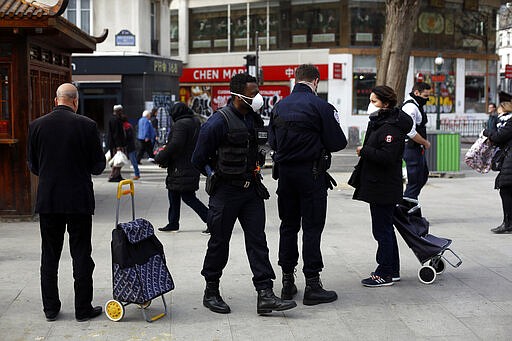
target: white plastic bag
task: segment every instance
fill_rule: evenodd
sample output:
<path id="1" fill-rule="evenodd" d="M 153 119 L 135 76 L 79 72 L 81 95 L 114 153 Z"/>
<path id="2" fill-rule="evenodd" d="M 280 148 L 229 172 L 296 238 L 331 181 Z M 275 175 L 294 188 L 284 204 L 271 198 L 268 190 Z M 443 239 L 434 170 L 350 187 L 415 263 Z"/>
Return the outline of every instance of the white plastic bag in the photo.
<path id="1" fill-rule="evenodd" d="M 122 167 L 129 164 L 129 161 L 127 157 L 123 152 L 118 150 L 112 159 L 112 167 Z"/>

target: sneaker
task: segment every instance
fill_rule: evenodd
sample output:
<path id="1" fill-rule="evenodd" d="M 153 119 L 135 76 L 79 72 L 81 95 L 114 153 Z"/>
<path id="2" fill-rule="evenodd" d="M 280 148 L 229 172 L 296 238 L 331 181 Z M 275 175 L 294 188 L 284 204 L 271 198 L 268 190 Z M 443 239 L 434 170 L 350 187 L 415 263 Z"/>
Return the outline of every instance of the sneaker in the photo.
<path id="1" fill-rule="evenodd" d="M 210 233 L 209 229 L 205 229 L 207 230 L 203 230 L 201 233 L 201 234 L 206 235 L 210 235 Z"/>
<path id="2" fill-rule="evenodd" d="M 154 158 L 148 158 L 147 161 L 151 163 L 155 163 L 155 162 Z"/>
<path id="3" fill-rule="evenodd" d="M 373 287 L 390 286 L 394 284 L 391 277 L 389 276 L 384 278 L 376 275 L 373 275 L 370 277 L 362 280 L 361 282 L 364 286 L 369 287 Z"/>
<path id="4" fill-rule="evenodd" d="M 392 281 L 395 282 L 399 282 L 401 279 L 399 274 L 396 274 L 392 276 Z M 371 272 L 370 276 L 374 276 L 375 274 L 375 272 Z"/>

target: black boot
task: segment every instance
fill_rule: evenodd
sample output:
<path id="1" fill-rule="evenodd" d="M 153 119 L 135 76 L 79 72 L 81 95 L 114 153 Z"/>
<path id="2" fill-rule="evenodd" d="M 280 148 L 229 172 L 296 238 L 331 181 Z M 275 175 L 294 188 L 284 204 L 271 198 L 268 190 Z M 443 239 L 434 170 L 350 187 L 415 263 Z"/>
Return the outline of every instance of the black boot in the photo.
<path id="1" fill-rule="evenodd" d="M 207 282 L 205 292 L 204 290 L 203 305 L 211 310 L 211 311 L 224 314 L 230 313 L 230 307 L 225 303 L 220 295 L 219 288 L 219 281 L 210 281 L 212 282 Z"/>
<path id="2" fill-rule="evenodd" d="M 497 226 L 497 227 L 489 229 L 493 232 L 495 232 L 504 228 L 505 226 L 505 221 L 504 221 L 500 224 L 502 225 Z"/>
<path id="3" fill-rule="evenodd" d="M 297 288 L 294 282 L 294 272 L 288 273 L 284 273 L 283 271 L 282 278 L 282 285 L 283 285 L 281 293 L 281 298 L 285 300 L 292 300 L 294 295 L 297 293 Z"/>
<path id="4" fill-rule="evenodd" d="M 505 214 L 504 218 L 504 222 L 499 226 L 494 229 L 491 229 L 492 232 L 497 234 L 512 233 L 512 223 L 509 215 L 507 214 Z"/>
<path id="5" fill-rule="evenodd" d="M 271 287 L 266 289 L 258 290 L 257 309 L 257 314 L 263 314 L 270 313 L 273 311 L 282 311 L 291 309 L 297 306 L 296 302 L 291 300 L 283 300 L 275 295 Z"/>
<path id="6" fill-rule="evenodd" d="M 328 303 L 337 300 L 337 295 L 335 291 L 328 291 L 323 288 L 319 276 L 311 278 L 306 278 L 306 287 L 305 287 L 303 303 L 305 305 L 314 305 L 324 303 Z"/>

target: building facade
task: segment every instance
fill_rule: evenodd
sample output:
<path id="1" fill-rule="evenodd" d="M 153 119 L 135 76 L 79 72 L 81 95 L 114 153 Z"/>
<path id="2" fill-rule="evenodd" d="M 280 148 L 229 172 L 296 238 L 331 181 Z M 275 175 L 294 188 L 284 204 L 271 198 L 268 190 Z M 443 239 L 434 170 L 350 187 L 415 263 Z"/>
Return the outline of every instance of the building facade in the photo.
<path id="1" fill-rule="evenodd" d="M 182 62 L 170 57 L 170 0 L 139 0 L 135 1 L 113 0 L 106 1 L 96 0 L 70 0 L 68 8 L 64 14 L 67 19 L 79 26 L 86 32 L 93 34 L 105 28 L 109 29 L 110 33 L 105 42 L 91 55 L 72 54 L 73 81 L 78 85 L 80 96 L 80 104 L 79 113 L 90 117 L 97 121 L 100 131 L 105 132 L 114 104 L 122 104 L 125 112 L 131 122 L 135 124 L 144 109 L 159 108 L 159 115 L 163 115 L 162 129 L 168 129 L 166 122 L 168 111 L 179 94 L 179 79 L 182 69 Z"/>
<path id="2" fill-rule="evenodd" d="M 368 120 L 366 113 L 369 93 L 375 82 L 377 66 L 385 25 L 385 1 L 330 0 L 239 1 L 228 0 L 218 4 L 200 0 L 172 0 L 170 9 L 170 40 L 171 56 L 184 62 L 183 73 L 180 79 L 180 100 L 187 102 L 198 112 L 206 116 L 225 102 L 229 95 L 227 91 L 229 75 L 237 70 L 244 71 L 244 56 L 254 53 L 259 45 L 259 63 L 263 72 L 265 104 L 264 118 L 271 109 L 274 103 L 289 92 L 295 66 L 304 63 L 314 63 L 321 71 L 319 94 L 338 108 L 343 129 L 347 132 L 352 126 L 361 135 Z M 431 77 L 437 73 L 434 60 L 440 53 L 445 60 L 440 72 L 446 76 L 444 82 L 431 85 L 440 86 L 441 118 L 446 119 L 484 119 L 487 103 L 497 99 L 498 69 L 498 57 L 496 53 L 496 19 L 500 1 L 471 1 L 467 0 L 437 1 L 421 1 L 420 13 L 413 33 L 414 39 L 409 65 L 403 65 L 407 76 L 407 93 L 415 81 L 433 82 Z M 431 128 L 435 126 L 436 99 L 433 95 L 426 107 Z"/>

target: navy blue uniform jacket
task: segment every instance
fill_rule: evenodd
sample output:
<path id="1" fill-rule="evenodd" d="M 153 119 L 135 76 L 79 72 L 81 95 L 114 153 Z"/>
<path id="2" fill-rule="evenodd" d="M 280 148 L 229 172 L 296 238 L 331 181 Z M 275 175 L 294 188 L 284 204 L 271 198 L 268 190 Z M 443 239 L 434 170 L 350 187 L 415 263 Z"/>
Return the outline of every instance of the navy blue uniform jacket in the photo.
<path id="1" fill-rule="evenodd" d="M 225 136 L 228 132 L 228 127 L 227 123 L 223 117 L 219 112 L 216 112 L 202 125 L 194 152 L 192 156 L 192 163 L 202 174 L 206 175 L 205 168 L 206 165 L 210 165 L 213 170 L 214 166 L 213 160 L 216 158 L 216 151 L 224 140 Z M 234 113 L 244 122 L 249 130 L 254 129 L 254 121 L 251 113 L 243 115 L 231 104 L 229 104 Z"/>
<path id="2" fill-rule="evenodd" d="M 31 122 L 29 128 L 28 155 L 28 164 L 32 173 L 39 176 L 39 181 L 35 211 L 39 213 L 78 214 L 94 214 L 95 202 L 91 174 L 100 175 L 105 168 L 106 160 L 102 150 L 96 123 L 89 118 L 75 114 L 69 107 L 61 105 L 56 107 L 53 111 Z"/>
<path id="3" fill-rule="evenodd" d="M 318 159 L 323 148 L 330 152 L 336 152 L 346 147 L 347 140 L 339 124 L 338 112 L 332 105 L 315 95 L 308 85 L 297 83 L 291 94 L 276 104 L 272 112 L 269 127 L 269 144 L 275 152 L 274 161 L 283 163 L 292 162 L 311 162 Z M 292 122 L 299 129 L 287 129 L 276 125 L 274 121 L 276 116 L 287 122 Z"/>

